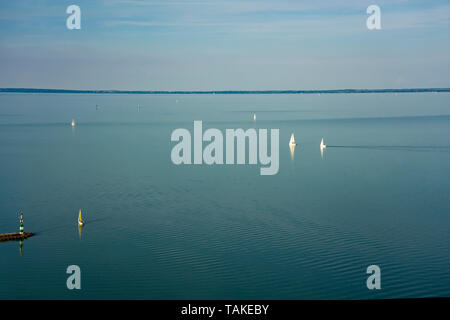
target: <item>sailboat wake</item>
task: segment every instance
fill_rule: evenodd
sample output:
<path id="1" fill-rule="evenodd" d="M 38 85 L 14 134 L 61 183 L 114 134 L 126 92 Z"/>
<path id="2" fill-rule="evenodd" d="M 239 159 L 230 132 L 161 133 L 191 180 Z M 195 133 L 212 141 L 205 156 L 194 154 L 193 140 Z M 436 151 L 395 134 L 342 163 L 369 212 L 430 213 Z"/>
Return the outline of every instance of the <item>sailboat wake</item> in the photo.
<path id="1" fill-rule="evenodd" d="M 381 150 L 404 151 L 418 151 L 427 152 L 425 151 L 432 152 L 450 152 L 450 146 L 413 146 L 405 145 L 393 146 L 375 145 L 377 146 L 369 145 L 350 146 L 342 145 L 328 145 L 327 148 L 338 148 L 361 149 L 366 149 Z"/>

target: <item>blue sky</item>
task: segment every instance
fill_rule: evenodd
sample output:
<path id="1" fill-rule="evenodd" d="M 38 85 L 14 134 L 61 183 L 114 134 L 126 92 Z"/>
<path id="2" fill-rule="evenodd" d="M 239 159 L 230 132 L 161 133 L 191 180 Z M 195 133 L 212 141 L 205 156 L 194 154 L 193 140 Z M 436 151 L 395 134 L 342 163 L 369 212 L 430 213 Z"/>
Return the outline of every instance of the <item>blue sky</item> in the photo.
<path id="1" fill-rule="evenodd" d="M 240 0 L 216 1 L 195 0 L 189 1 L 112 0 L 108 1 L 78 0 L 32 0 L 0 1 L 0 87 L 18 87 L 84 89 L 159 90 L 239 90 L 439 87 L 450 87 L 450 1 L 363 0 L 333 1 Z M 366 26 L 366 7 L 375 3 L 381 7 L 381 30 L 368 30 Z M 66 25 L 66 9 L 71 3 L 81 7 L 81 30 L 67 30 Z"/>

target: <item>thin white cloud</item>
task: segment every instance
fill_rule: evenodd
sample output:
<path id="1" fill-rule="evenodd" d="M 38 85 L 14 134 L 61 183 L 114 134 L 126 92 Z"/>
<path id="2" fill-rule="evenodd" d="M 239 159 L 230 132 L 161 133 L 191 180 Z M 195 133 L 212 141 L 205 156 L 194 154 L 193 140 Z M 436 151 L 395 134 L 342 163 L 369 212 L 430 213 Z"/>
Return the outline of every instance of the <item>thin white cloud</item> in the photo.
<path id="1" fill-rule="evenodd" d="M 367 15 L 365 10 L 358 10 L 346 11 L 342 14 L 335 13 L 331 14 L 320 14 L 315 7 L 314 14 L 303 13 L 297 18 L 286 18 L 282 13 L 278 16 L 268 15 L 267 19 L 252 21 L 245 16 L 229 15 L 233 8 L 238 11 L 252 10 L 247 2 L 244 10 L 242 4 L 231 3 L 227 8 L 216 8 L 212 11 L 207 8 L 200 13 L 190 10 L 188 14 L 181 14 L 167 15 L 164 21 L 158 21 L 143 17 L 141 12 L 136 14 L 129 19 L 111 19 L 104 21 L 104 25 L 110 27 L 120 26 L 159 27 L 221 27 L 231 32 L 260 33 L 282 33 L 286 35 L 309 32 L 326 31 L 332 33 L 365 31 L 365 22 Z M 419 10 L 412 10 L 405 6 L 405 11 L 391 11 L 389 6 L 382 8 L 382 30 L 397 29 L 428 28 L 450 26 L 450 5 L 442 5 L 436 7 Z M 267 10 L 268 13 L 274 13 L 268 9 L 277 8 L 281 10 L 289 8 L 286 3 L 271 3 L 264 2 L 258 7 L 253 9 L 259 11 Z M 124 2 L 156 4 L 161 2 L 145 1 L 120 0 Z M 291 9 L 294 13 L 300 6 L 294 4 Z M 303 6 L 301 10 L 307 10 L 308 6 Z M 186 2 L 197 4 L 199 2 Z"/>
<path id="2" fill-rule="evenodd" d="M 450 5 L 440 5 L 442 6 L 427 9 L 410 11 L 412 10 L 399 11 L 391 14 L 389 11 L 382 13 L 382 28 L 387 29 L 400 29 L 425 28 L 443 26 L 450 27 Z"/>

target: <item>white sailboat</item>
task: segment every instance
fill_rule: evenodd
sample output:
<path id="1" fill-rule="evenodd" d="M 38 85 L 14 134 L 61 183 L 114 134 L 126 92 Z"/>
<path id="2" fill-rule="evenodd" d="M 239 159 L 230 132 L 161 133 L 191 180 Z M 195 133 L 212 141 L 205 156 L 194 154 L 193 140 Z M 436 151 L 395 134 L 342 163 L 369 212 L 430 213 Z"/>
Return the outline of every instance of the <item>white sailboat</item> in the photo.
<path id="1" fill-rule="evenodd" d="M 289 146 L 295 146 L 298 144 L 295 142 L 294 133 L 291 133 L 290 141 L 289 142 Z"/>
<path id="2" fill-rule="evenodd" d="M 83 220 L 82 221 L 81 209 L 79 210 L 78 225 L 80 226 L 84 226 L 84 224 L 85 224 Z"/>
<path id="3" fill-rule="evenodd" d="M 326 148 L 327 147 L 325 143 L 324 145 L 324 141 L 323 136 L 320 144 L 320 149 L 322 150 Z"/>
<path id="4" fill-rule="evenodd" d="M 75 127 L 76 123 L 75 125 L 75 121 L 76 120 L 72 119 L 71 126 L 74 127 Z"/>
<path id="5" fill-rule="evenodd" d="M 253 120 L 256 121 L 256 114 L 253 114 Z"/>

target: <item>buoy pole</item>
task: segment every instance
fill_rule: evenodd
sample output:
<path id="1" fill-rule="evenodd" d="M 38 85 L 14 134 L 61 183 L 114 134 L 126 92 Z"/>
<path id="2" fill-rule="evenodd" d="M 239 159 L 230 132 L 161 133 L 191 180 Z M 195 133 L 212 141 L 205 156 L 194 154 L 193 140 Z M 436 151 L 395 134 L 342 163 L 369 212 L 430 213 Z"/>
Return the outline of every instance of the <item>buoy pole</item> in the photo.
<path id="1" fill-rule="evenodd" d="M 20 234 L 24 234 L 23 218 L 23 213 L 21 213 L 20 218 L 20 225 L 19 232 Z"/>

